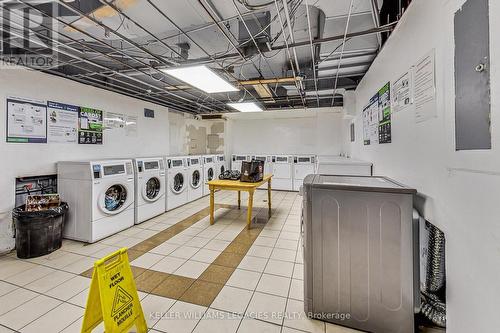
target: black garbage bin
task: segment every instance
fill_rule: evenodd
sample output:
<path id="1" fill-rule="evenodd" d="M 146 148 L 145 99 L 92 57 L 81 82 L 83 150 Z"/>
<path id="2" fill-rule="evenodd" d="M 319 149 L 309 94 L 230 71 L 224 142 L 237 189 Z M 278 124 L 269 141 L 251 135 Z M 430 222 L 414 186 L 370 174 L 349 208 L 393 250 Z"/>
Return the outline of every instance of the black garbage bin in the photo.
<path id="1" fill-rule="evenodd" d="M 18 258 L 24 259 L 37 257 L 48 254 L 60 248 L 62 243 L 62 235 L 64 227 L 65 215 L 69 208 L 68 204 L 63 202 L 60 206 L 41 211 L 27 212 L 24 205 L 14 209 L 12 214 L 15 225 L 16 235 L 16 249 Z"/>

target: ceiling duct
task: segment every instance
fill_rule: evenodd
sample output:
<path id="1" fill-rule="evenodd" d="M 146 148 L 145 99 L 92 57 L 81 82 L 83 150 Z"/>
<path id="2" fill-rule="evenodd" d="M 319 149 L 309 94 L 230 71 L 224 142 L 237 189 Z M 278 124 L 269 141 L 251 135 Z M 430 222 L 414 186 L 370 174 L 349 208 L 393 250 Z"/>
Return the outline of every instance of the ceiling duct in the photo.
<path id="1" fill-rule="evenodd" d="M 238 19 L 238 41 L 239 45 L 238 49 L 246 56 L 251 56 L 259 53 L 259 50 L 263 52 L 270 51 L 271 21 L 271 15 L 269 11 L 256 13 L 243 19 Z"/>
<path id="2" fill-rule="evenodd" d="M 323 38 L 325 25 L 325 15 L 323 11 L 317 7 L 309 4 L 308 12 L 305 5 L 301 5 L 295 14 L 295 19 L 293 33 L 295 41 L 310 41 L 310 36 L 314 40 Z M 313 77 L 313 64 L 317 63 L 319 59 L 321 45 L 320 43 L 313 46 L 314 59 L 311 51 L 311 47 L 309 44 L 295 48 L 299 62 L 301 73 L 297 73 L 303 75 L 306 77 Z M 309 25 L 310 23 L 311 36 L 309 34 Z M 308 17 L 307 12 L 309 13 L 309 24 L 308 21 Z M 291 70 L 291 67 L 286 69 Z"/>

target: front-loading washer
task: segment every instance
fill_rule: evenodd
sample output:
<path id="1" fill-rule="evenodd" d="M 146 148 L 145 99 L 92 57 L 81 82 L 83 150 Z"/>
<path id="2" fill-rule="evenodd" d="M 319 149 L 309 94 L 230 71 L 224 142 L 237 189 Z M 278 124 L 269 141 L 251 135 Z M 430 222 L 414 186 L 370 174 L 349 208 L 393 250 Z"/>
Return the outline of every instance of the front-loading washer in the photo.
<path id="1" fill-rule="evenodd" d="M 188 166 L 188 176 L 189 180 L 188 193 L 188 202 L 196 200 L 203 196 L 203 171 L 202 156 L 187 156 Z"/>
<path id="2" fill-rule="evenodd" d="M 294 168 L 293 187 L 294 191 L 299 191 L 307 175 L 314 174 L 316 173 L 316 155 L 297 155 L 293 157 Z"/>
<path id="3" fill-rule="evenodd" d="M 224 173 L 225 171 L 229 169 L 229 167 L 224 154 L 217 154 L 216 157 L 217 179 L 218 178 L 220 174 Z"/>
<path id="4" fill-rule="evenodd" d="M 285 155 L 273 155 L 272 158 L 273 175 L 272 182 L 272 189 L 279 190 L 293 191 L 293 160 L 291 156 Z"/>
<path id="5" fill-rule="evenodd" d="M 242 162 L 245 161 L 249 161 L 251 160 L 251 156 L 246 154 L 233 154 L 231 160 L 231 170 L 234 170 L 241 171 Z"/>
<path id="6" fill-rule="evenodd" d="M 203 194 L 204 196 L 210 194 L 210 192 L 209 187 L 207 183 L 212 180 L 217 179 L 218 179 L 218 172 L 216 160 L 217 155 L 207 155 L 203 156 Z"/>
<path id="7" fill-rule="evenodd" d="M 185 157 L 166 157 L 167 171 L 167 190 L 166 203 L 167 211 L 169 211 L 185 204 L 188 202 L 188 182 L 187 163 Z"/>
<path id="8" fill-rule="evenodd" d="M 152 158 L 138 158 L 134 159 L 135 180 L 135 223 L 138 224 L 165 212 L 166 208 L 165 190 L 166 176 L 164 163 L 164 159 L 161 157 L 154 157 Z"/>
<path id="9" fill-rule="evenodd" d="M 67 214 L 63 233 L 63 237 L 76 240 L 92 243 L 121 231 L 134 225 L 135 213 L 135 186 L 133 165 L 132 160 L 126 159 L 122 160 L 84 161 L 62 161 L 57 163 L 58 185 L 58 191 L 62 200 L 68 203 L 70 208 Z"/>

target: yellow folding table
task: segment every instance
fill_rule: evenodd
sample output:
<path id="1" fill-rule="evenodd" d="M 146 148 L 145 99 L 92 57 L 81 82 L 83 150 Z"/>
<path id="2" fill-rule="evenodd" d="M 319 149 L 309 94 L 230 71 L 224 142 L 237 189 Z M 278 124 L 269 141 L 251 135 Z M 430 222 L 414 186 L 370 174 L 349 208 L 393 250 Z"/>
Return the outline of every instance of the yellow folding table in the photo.
<path id="1" fill-rule="evenodd" d="M 238 191 L 238 210 L 241 206 L 241 191 L 248 192 L 249 196 L 248 201 L 247 224 L 247 228 L 250 229 L 252 216 L 253 200 L 253 196 L 256 189 L 257 188 L 266 183 L 268 184 L 268 201 L 269 217 L 271 214 L 271 184 L 272 176 L 273 175 L 269 174 L 264 176 L 262 181 L 254 183 L 244 182 L 233 180 L 214 180 L 207 182 L 210 190 L 210 225 L 214 224 L 214 210 L 215 202 L 214 194 L 216 190 L 223 190 Z"/>

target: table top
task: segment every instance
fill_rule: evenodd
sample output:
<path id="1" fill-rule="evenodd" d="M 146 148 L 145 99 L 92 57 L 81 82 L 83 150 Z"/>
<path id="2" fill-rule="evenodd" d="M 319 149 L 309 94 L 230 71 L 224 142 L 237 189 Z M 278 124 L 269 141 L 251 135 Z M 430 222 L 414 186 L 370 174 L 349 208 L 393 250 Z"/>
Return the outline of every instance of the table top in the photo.
<path id="1" fill-rule="evenodd" d="M 263 180 L 259 182 L 254 183 L 246 182 L 242 182 L 238 180 L 221 180 L 219 179 L 210 181 L 206 184 L 211 185 L 220 188 L 225 188 L 223 187 L 232 188 L 236 188 L 249 189 L 256 188 L 262 185 L 267 182 L 272 178 L 272 174 L 266 174 L 268 175 L 264 175 Z"/>

